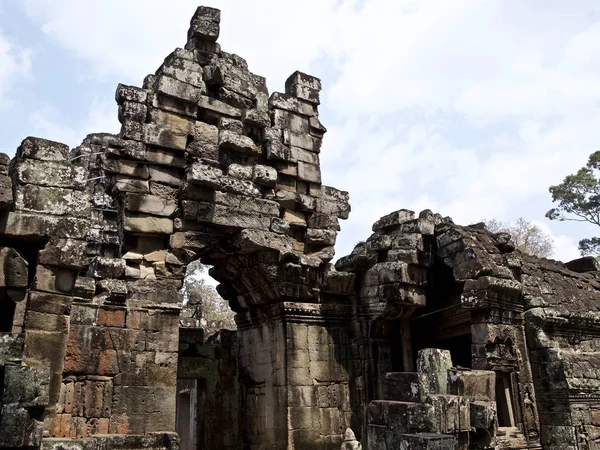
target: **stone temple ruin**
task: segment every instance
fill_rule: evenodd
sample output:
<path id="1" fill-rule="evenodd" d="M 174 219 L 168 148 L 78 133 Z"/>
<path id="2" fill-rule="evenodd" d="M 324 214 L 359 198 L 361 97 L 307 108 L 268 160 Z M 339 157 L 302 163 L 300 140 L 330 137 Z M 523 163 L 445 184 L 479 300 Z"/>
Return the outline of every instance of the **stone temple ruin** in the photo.
<path id="1" fill-rule="evenodd" d="M 338 221 L 349 215 L 348 193 L 321 184 L 319 153 L 325 129 L 318 120 L 320 80 L 296 71 L 285 83 L 285 93 L 268 94 L 264 78 L 250 73 L 244 59 L 219 49 L 219 10 L 200 7 L 193 17 L 185 49 L 176 49 L 141 88 L 119 85 L 116 94 L 122 128 L 119 135 L 92 134 L 73 150 L 62 144 L 32 137 L 24 139 L 14 158 L 0 157 L 0 408 L 0 447 L 35 449 L 359 449 L 488 449 L 499 448 L 600 449 L 600 274 L 594 260 L 583 259 L 564 264 L 519 253 L 507 234 L 490 234 L 482 225 L 462 226 L 431 212 L 396 211 L 375 222 L 372 235 L 332 266 Z M 181 288 L 187 265 L 196 259 L 210 265 L 220 294 L 236 313 L 237 332 L 223 331 L 206 340 L 200 327 L 180 326 Z"/>

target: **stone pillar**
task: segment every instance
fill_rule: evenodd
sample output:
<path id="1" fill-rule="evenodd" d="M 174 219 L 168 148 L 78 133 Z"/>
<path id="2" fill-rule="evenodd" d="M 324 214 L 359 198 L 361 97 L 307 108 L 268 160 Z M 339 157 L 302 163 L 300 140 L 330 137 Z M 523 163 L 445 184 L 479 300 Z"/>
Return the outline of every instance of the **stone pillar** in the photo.
<path id="1" fill-rule="evenodd" d="M 422 373 L 426 373 L 428 378 L 428 392 L 435 394 L 447 394 L 448 372 L 452 366 L 451 356 L 448 350 L 430 348 L 419 350 L 417 362 L 417 370 Z"/>

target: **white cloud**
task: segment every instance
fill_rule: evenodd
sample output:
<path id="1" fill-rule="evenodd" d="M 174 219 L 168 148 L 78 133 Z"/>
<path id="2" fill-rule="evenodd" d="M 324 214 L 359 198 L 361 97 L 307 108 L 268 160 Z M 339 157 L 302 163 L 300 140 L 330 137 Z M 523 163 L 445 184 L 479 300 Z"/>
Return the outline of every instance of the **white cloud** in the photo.
<path id="1" fill-rule="evenodd" d="M 28 77 L 30 74 L 31 60 L 31 53 L 29 50 L 20 48 L 17 46 L 6 36 L 0 31 L 0 110 L 8 108 L 11 104 L 10 91 L 11 87 L 22 77 Z"/>
<path id="2" fill-rule="evenodd" d="M 567 262 L 580 257 L 581 256 L 578 250 L 578 242 L 570 236 L 562 234 L 555 234 L 549 227 L 547 222 L 536 221 L 532 221 L 532 224 L 536 225 L 541 228 L 541 230 L 553 239 L 554 247 L 552 258 L 560 261 Z"/>
<path id="3" fill-rule="evenodd" d="M 116 105 L 112 102 L 103 102 L 96 98 L 92 102 L 92 103 L 86 116 L 73 125 L 65 125 L 63 120 L 60 115 L 54 107 L 50 105 L 43 106 L 30 115 L 29 119 L 32 129 L 32 134 L 51 140 L 67 144 L 69 147 L 73 148 L 80 144 L 87 134 L 100 132 L 119 133 L 120 127 L 117 118 Z"/>
<path id="4" fill-rule="evenodd" d="M 45 34 L 76 54 L 79 58 L 90 63 L 89 76 L 115 74 L 127 80 L 140 82 L 146 74 L 154 71 L 174 48 L 185 46 L 189 22 L 198 4 L 196 0 L 181 0 L 175 5 L 159 0 L 107 0 L 100 2 L 82 2 L 78 0 L 24 0 L 24 6 L 27 14 L 40 24 Z M 319 33 L 314 30 L 328 30 L 328 21 L 332 18 L 335 0 L 306 0 L 290 8 L 290 3 L 277 0 L 254 2 L 239 0 L 225 2 L 212 0 L 202 3 L 222 10 L 220 42 L 224 50 L 242 55 L 249 61 L 251 70 L 266 77 L 276 90 L 282 90 L 284 79 L 297 69 L 308 70 L 311 63 L 318 55 L 325 33 Z"/>
<path id="5" fill-rule="evenodd" d="M 308 0 L 301 2 L 227 0 L 208 2 L 222 10 L 220 42 L 224 50 L 245 56 L 253 72 L 266 76 L 271 89 L 282 90 L 284 78 L 297 69 L 324 76 L 323 121 L 328 128 L 321 156 L 325 183 L 350 191 L 353 211 L 340 236 L 337 255 L 346 254 L 355 242 L 368 236 L 371 224 L 382 215 L 399 208 L 430 209 L 452 217 L 459 223 L 470 223 L 486 218 L 541 220 L 551 201 L 547 189 L 581 166 L 600 141 L 600 130 L 595 123 L 600 111 L 600 11 L 594 1 L 579 1 L 575 7 L 567 2 L 530 2 L 417 0 Z M 88 63 L 88 75 L 117 75 L 126 82 L 140 83 L 145 74 L 154 70 L 172 49 L 185 43 L 185 33 L 197 2 L 179 1 L 176 8 L 157 0 L 82 2 L 75 0 L 24 0 L 27 13 L 43 27 L 44 33 Z M 557 241 L 557 255 L 568 260 L 582 231 L 570 227 L 565 235 L 554 222 L 545 222 Z M 81 140 L 80 127 L 66 128 L 46 113 L 41 127 L 69 142 Z"/>

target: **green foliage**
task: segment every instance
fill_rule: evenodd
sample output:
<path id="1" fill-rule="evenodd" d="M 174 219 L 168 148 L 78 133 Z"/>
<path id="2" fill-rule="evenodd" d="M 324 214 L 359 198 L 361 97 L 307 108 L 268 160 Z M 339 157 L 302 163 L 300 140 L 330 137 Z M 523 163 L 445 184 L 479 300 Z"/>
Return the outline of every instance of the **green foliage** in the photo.
<path id="1" fill-rule="evenodd" d="M 540 227 L 529 222 L 523 218 L 519 218 L 515 223 L 506 223 L 502 222 L 497 219 L 488 220 L 484 220 L 487 229 L 493 233 L 505 232 L 511 235 L 514 245 L 522 252 L 542 258 L 548 258 L 552 256 L 554 248 L 554 243 L 552 237 L 544 232 Z"/>
<path id="2" fill-rule="evenodd" d="M 578 170 L 576 174 L 568 175 L 561 184 L 549 188 L 553 202 L 559 205 L 549 210 L 545 216 L 551 220 L 588 222 L 600 226 L 600 150 L 591 154 L 585 167 Z M 600 254 L 600 238 L 594 237 L 583 239 L 579 243 L 579 249 L 582 255 Z"/>
<path id="3" fill-rule="evenodd" d="M 193 310 L 192 316 L 198 319 L 202 318 L 209 322 L 214 321 L 221 322 L 222 328 L 229 329 L 236 329 L 236 325 L 234 319 L 235 314 L 231 309 L 227 301 L 222 298 L 217 292 L 213 286 L 206 284 L 204 277 L 208 269 L 198 261 L 194 261 L 188 266 L 182 292 L 186 309 Z"/>

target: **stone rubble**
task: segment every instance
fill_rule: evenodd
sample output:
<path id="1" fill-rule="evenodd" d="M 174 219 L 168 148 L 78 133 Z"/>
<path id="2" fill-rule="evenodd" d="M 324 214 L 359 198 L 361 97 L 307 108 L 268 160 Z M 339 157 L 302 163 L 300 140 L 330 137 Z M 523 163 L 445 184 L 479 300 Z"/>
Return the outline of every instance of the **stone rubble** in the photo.
<path id="1" fill-rule="evenodd" d="M 14 158 L 0 157 L 0 448 L 147 449 L 207 448 L 216 449 L 489 449 L 496 448 L 593 449 L 600 445 L 600 290 L 598 262 L 586 258 L 564 263 L 531 257 L 517 251 L 508 234 L 490 234 L 481 224 L 464 227 L 426 209 L 418 215 L 402 208 L 377 220 L 372 236 L 332 264 L 340 220 L 350 216 L 349 193 L 321 184 L 320 155 L 325 129 L 319 120 L 321 80 L 298 71 L 290 75 L 282 92 L 268 93 L 265 79 L 251 72 L 244 58 L 220 50 L 220 11 L 199 6 L 191 21 L 186 46 L 174 50 L 140 87 L 119 85 L 115 96 L 121 128 L 120 134 L 93 133 L 72 151 L 63 144 L 33 137 L 24 138 Z M 219 293 L 236 313 L 237 332 L 219 331 L 206 338 L 199 316 L 182 314 L 181 286 L 189 263 L 199 260 L 209 265 Z"/>

